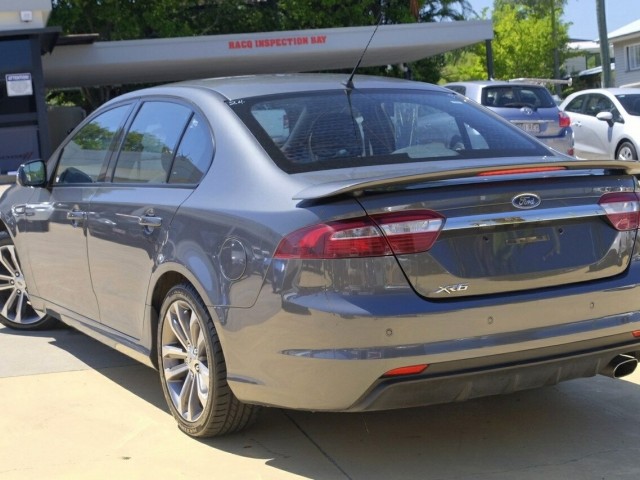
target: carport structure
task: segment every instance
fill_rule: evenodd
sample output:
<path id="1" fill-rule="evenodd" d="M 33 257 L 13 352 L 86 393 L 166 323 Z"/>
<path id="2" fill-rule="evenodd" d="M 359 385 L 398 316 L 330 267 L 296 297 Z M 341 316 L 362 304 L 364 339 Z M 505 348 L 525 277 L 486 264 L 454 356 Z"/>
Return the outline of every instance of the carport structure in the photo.
<path id="1" fill-rule="evenodd" d="M 491 40 L 493 36 L 492 22 L 478 21 L 381 25 L 373 36 L 375 26 L 224 35 L 106 42 L 98 42 L 89 36 L 85 37 L 87 43 L 61 45 L 43 59 L 45 86 L 59 88 L 120 84 L 164 82 L 206 77 L 268 73 L 284 73 L 354 68 L 370 39 L 372 39 L 360 66 L 373 66 L 408 63 L 480 42 Z"/>

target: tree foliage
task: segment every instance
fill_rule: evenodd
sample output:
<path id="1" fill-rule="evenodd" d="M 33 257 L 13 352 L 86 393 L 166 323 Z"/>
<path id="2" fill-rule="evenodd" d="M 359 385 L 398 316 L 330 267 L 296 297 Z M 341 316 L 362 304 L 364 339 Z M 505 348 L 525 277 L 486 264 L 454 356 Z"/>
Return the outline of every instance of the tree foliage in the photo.
<path id="1" fill-rule="evenodd" d="M 559 65 L 570 55 L 567 49 L 569 24 L 561 21 L 563 10 L 566 0 L 495 0 L 492 18 L 494 29 L 494 39 L 492 44 L 494 63 L 494 76 L 499 79 L 527 77 L 534 78 L 554 78 L 554 55 L 556 51 Z M 485 46 L 479 44 L 468 49 L 462 54 L 447 55 L 448 65 L 443 71 L 443 77 L 448 81 L 480 79 L 487 79 Z"/>

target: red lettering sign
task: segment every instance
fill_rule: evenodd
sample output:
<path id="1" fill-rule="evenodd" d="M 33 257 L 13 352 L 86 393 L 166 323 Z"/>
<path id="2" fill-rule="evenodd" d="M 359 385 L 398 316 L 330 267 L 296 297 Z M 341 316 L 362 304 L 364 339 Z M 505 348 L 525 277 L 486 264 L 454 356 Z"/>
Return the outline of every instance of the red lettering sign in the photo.
<path id="1" fill-rule="evenodd" d="M 327 40 L 327 35 L 319 35 L 317 36 L 300 36 L 262 39 L 250 40 L 233 40 L 228 42 L 228 49 L 241 49 L 264 48 L 283 48 L 295 46 L 325 44 Z"/>

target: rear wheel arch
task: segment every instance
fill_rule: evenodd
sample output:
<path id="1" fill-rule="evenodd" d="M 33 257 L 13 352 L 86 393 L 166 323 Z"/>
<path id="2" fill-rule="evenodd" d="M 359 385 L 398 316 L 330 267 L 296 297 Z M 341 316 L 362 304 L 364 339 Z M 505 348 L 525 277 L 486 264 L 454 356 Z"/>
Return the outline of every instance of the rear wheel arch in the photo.
<path id="1" fill-rule="evenodd" d="M 151 352 L 154 365 L 158 367 L 156 360 L 157 356 L 157 344 L 156 339 L 160 320 L 160 313 L 162 305 L 169 291 L 174 287 L 178 285 L 190 285 L 202 300 L 205 305 L 211 305 L 211 300 L 207 294 L 205 289 L 187 272 L 183 272 L 177 268 L 173 269 L 168 269 L 160 274 L 150 289 L 150 294 L 147 300 L 152 307 L 152 312 L 150 320 L 150 328 L 149 333 L 151 341 Z"/>
<path id="2" fill-rule="evenodd" d="M 194 437 L 204 437 L 221 435 L 241 430 L 256 421 L 259 407 L 242 403 L 236 398 L 227 382 L 227 369 L 222 346 L 212 313 L 195 285 L 178 272 L 167 272 L 157 283 L 153 295 L 154 311 L 157 307 L 154 355 L 166 401 L 181 430 Z M 158 300 L 161 306 L 156 307 Z"/>
<path id="3" fill-rule="evenodd" d="M 628 149 L 629 154 L 629 158 L 624 159 L 633 159 L 638 160 L 638 147 L 634 143 L 634 142 L 626 138 L 622 138 L 618 143 L 616 147 L 615 153 L 615 157 L 617 160 L 622 149 Z"/>

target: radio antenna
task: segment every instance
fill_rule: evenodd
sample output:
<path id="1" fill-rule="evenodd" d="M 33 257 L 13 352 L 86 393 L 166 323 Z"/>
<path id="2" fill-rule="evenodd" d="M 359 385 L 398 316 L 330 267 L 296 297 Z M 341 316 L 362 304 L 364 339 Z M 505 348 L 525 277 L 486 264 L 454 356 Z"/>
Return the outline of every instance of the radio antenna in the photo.
<path id="1" fill-rule="evenodd" d="M 380 12 L 379 17 L 373 32 L 359 59 L 356 65 L 350 75 L 345 85 L 349 89 L 354 89 L 353 79 L 356 71 L 359 67 L 366 53 L 368 48 L 376 33 L 379 26 L 380 26 L 382 19 L 382 12 Z"/>

